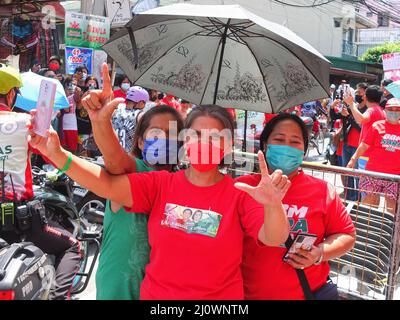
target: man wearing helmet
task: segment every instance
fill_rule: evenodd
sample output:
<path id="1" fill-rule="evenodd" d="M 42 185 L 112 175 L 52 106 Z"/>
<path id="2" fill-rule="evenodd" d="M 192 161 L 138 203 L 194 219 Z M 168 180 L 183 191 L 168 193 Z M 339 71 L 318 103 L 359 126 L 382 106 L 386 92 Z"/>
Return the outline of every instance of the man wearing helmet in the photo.
<path id="1" fill-rule="evenodd" d="M 30 201 L 34 196 L 32 181 L 32 173 L 29 160 L 30 155 L 27 141 L 21 137 L 26 136 L 28 130 L 26 123 L 28 115 L 21 113 L 12 112 L 18 90 L 23 85 L 18 70 L 0 63 L 0 112 L 0 123 L 15 123 L 15 130 L 11 133 L 0 132 L 0 142 L 14 151 L 2 159 L 3 164 L 0 170 L 0 177 L 10 176 L 10 179 L 0 179 L 0 190 L 6 190 L 0 192 L 0 203 L 18 203 Z M 55 284 L 50 293 L 50 300 L 65 300 L 69 299 L 75 275 L 80 265 L 80 242 L 69 232 L 53 221 L 41 221 L 33 223 L 25 240 L 33 243 L 46 253 L 54 255 L 56 260 Z M 19 242 L 20 238 L 17 224 L 12 223 L 12 231 L 0 227 L 0 237 L 9 243 Z M 10 188 L 11 184 L 11 192 L 6 193 Z M 6 160 L 13 165 L 7 164 Z"/>
<path id="2" fill-rule="evenodd" d="M 0 111 L 11 111 L 14 105 L 17 95 L 18 90 L 22 85 L 22 81 L 20 77 L 19 72 L 15 69 L 4 64 L 0 63 Z"/>
<path id="3" fill-rule="evenodd" d="M 137 86 L 132 86 L 128 91 L 126 97 L 126 101 L 125 105 L 120 105 L 113 115 L 112 123 L 115 130 L 118 136 L 121 145 L 125 150 L 126 152 L 131 153 L 133 148 L 133 139 L 136 126 L 138 122 L 143 114 L 143 110 L 146 104 L 149 100 L 149 95 L 147 91 L 141 87 Z"/>
<path id="4" fill-rule="evenodd" d="M 11 111 L 11 109 L 14 103 L 15 103 L 16 95 L 16 89 L 14 88 L 7 93 L 5 94 L 0 93 L 0 111 Z"/>

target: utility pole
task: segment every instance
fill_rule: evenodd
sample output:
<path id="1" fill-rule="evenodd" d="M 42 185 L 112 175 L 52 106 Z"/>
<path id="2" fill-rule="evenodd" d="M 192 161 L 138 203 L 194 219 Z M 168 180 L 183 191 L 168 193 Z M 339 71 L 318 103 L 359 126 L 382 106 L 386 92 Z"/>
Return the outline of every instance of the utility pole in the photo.
<path id="1" fill-rule="evenodd" d="M 81 10 L 80 12 L 84 14 L 92 14 L 94 2 L 94 0 L 81 0 Z"/>
<path id="2" fill-rule="evenodd" d="M 95 0 L 97 1 L 91 0 L 82 0 L 81 3 L 81 13 L 101 16 L 105 16 L 105 0 Z"/>

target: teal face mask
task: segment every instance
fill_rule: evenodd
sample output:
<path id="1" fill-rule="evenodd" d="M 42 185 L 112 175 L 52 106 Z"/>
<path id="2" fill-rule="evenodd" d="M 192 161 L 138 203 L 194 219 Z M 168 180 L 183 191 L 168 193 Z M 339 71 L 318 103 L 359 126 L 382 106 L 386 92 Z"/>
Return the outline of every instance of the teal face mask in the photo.
<path id="1" fill-rule="evenodd" d="M 282 170 L 284 175 L 288 175 L 292 173 L 297 170 L 300 166 L 303 160 L 304 152 L 296 148 L 284 145 L 277 145 L 267 144 L 268 149 L 266 154 L 266 158 L 269 168 L 274 171 L 278 169 Z"/>
<path id="2" fill-rule="evenodd" d="M 389 111 L 387 110 L 385 111 L 387 120 L 392 123 L 397 123 L 400 119 L 400 112 L 396 111 Z"/>

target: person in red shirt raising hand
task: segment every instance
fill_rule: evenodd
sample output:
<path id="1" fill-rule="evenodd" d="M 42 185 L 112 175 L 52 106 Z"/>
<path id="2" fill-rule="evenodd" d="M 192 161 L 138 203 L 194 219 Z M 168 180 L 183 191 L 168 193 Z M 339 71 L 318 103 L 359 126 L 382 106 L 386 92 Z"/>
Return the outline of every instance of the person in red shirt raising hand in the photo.
<path id="1" fill-rule="evenodd" d="M 78 183 L 102 197 L 107 198 L 126 207 L 129 211 L 149 214 L 148 230 L 151 250 L 149 263 L 146 269 L 146 274 L 141 286 L 141 299 L 191 299 L 243 299 L 243 281 L 240 267 L 243 251 L 243 241 L 245 234 L 259 245 L 275 246 L 285 241 L 289 233 L 289 224 L 281 201 L 290 185 L 286 176 L 279 170 L 270 175 L 263 154 L 259 153 L 259 159 L 262 170 L 260 182 L 254 188 L 243 184 L 235 185 L 233 179 L 219 171 L 219 165 L 223 164 L 223 158 L 232 152 L 232 140 L 234 127 L 232 119 L 226 110 L 217 106 L 198 106 L 189 116 L 185 124 L 189 130 L 185 140 L 185 146 L 191 166 L 187 169 L 174 173 L 163 171 L 127 174 L 112 176 L 100 167 L 73 156 L 61 148 L 56 133 L 50 129 L 48 138 L 38 137 L 31 131 L 28 139 L 29 143 L 46 155 Z M 167 213 L 172 206 L 177 219 L 167 219 Z M 117 104 L 123 102 L 119 98 L 108 103 Z M 194 215 L 188 217 L 189 208 Z"/>
<path id="2" fill-rule="evenodd" d="M 386 116 L 386 120 L 377 121 L 373 124 L 371 129 L 367 134 L 348 164 L 348 168 L 354 168 L 357 159 L 369 151 L 369 160 L 366 166 L 366 170 L 390 174 L 400 175 L 400 100 L 393 98 L 387 102 L 385 110 Z M 394 213 L 399 192 L 397 183 L 380 180 L 362 176 L 360 179 L 360 190 L 368 192 L 361 203 L 377 206 L 379 205 L 379 193 L 385 193 L 388 211 Z"/>
<path id="3" fill-rule="evenodd" d="M 311 290 L 317 299 L 337 299 L 338 295 L 337 290 L 332 284 L 326 284 L 330 269 L 328 261 L 344 254 L 353 247 L 355 240 L 355 228 L 350 217 L 335 191 L 333 186 L 324 181 L 306 174 L 299 168 L 308 146 L 308 131 L 303 121 L 297 116 L 290 114 L 280 114 L 269 122 L 261 134 L 260 145 L 265 154 L 270 171 L 279 169 L 291 180 L 291 186 L 282 201 L 290 223 L 292 239 L 299 232 L 316 236 L 317 238 L 312 248 L 301 248 L 289 256 L 288 261 L 282 261 L 287 249 L 283 241 L 281 247 L 259 246 L 246 235 L 244 243 L 242 270 L 244 281 L 245 299 L 258 300 L 284 299 L 289 300 L 300 300 L 306 297 L 295 269 L 301 269 L 304 273 Z M 236 180 L 255 186 L 259 185 L 264 179 L 262 175 L 249 175 Z"/>

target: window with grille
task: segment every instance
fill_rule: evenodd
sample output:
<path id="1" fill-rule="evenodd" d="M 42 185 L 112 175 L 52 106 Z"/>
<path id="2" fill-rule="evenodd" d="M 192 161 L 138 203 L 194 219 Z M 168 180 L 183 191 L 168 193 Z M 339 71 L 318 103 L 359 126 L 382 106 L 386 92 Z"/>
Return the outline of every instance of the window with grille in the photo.
<path id="1" fill-rule="evenodd" d="M 378 26 L 383 27 L 388 27 L 389 25 L 389 16 L 386 14 L 379 14 L 378 17 Z"/>

